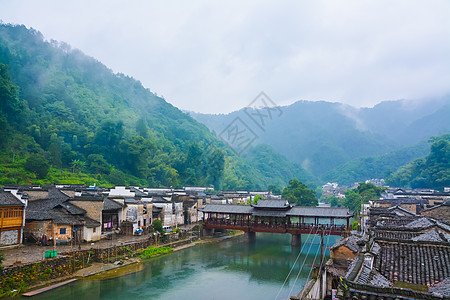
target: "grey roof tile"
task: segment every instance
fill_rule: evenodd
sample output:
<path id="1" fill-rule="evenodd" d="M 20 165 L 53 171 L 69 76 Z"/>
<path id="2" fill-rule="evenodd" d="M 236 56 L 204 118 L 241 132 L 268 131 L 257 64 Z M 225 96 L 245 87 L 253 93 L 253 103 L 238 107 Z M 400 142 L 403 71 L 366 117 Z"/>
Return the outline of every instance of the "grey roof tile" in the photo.
<path id="1" fill-rule="evenodd" d="M 24 206 L 24 203 L 14 196 L 11 192 L 7 192 L 3 191 L 0 190 L 0 207 L 19 206 Z"/>

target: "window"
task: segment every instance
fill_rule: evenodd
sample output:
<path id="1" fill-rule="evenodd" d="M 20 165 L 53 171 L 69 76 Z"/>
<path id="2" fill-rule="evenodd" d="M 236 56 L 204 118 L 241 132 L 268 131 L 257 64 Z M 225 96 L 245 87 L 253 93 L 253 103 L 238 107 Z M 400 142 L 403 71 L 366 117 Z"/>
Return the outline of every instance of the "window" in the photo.
<path id="1" fill-rule="evenodd" d="M 93 233 L 97 232 L 96 231 L 96 227 L 93 227 Z"/>
<path id="2" fill-rule="evenodd" d="M 60 233 L 61 235 L 66 234 L 66 228 L 60 228 Z"/>

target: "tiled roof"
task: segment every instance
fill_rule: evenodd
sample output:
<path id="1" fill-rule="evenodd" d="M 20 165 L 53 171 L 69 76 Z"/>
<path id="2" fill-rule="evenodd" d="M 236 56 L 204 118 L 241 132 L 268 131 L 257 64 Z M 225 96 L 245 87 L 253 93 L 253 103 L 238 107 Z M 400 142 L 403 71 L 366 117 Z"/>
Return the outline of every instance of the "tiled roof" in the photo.
<path id="1" fill-rule="evenodd" d="M 201 211 L 207 213 L 213 213 L 232 214 L 251 214 L 254 210 L 254 208 L 248 205 L 236 205 L 216 204 L 208 204 L 202 209 L 198 209 Z"/>
<path id="2" fill-rule="evenodd" d="M 123 205 L 113 200 L 109 199 L 106 198 L 103 203 L 103 209 L 104 211 L 119 210 L 123 208 Z"/>
<path id="3" fill-rule="evenodd" d="M 369 285 L 377 287 L 390 287 L 391 283 L 390 281 L 378 272 L 365 264 L 363 264 L 360 271 L 359 272 L 356 279 L 354 281 L 359 284 Z"/>
<path id="4" fill-rule="evenodd" d="M 78 219 L 76 215 L 71 215 L 64 212 L 60 209 L 56 208 L 55 209 L 40 211 L 27 211 L 26 216 L 26 221 L 35 221 L 52 220 L 54 223 L 59 224 L 82 225 L 83 223 Z"/>
<path id="5" fill-rule="evenodd" d="M 365 243 L 368 241 L 364 239 L 355 235 L 351 235 L 347 237 L 340 240 L 333 245 L 330 249 L 335 249 L 342 246 L 345 246 L 354 252 L 362 251 L 364 249 Z"/>
<path id="6" fill-rule="evenodd" d="M 409 240 L 421 234 L 420 232 L 406 231 L 399 231 L 379 230 L 373 230 L 372 232 L 372 236 L 376 239 L 381 239 L 401 240 Z"/>
<path id="7" fill-rule="evenodd" d="M 125 201 L 126 204 L 137 204 L 142 203 L 137 200 L 133 198 L 126 198 Z"/>
<path id="8" fill-rule="evenodd" d="M 246 205 L 213 204 L 207 204 L 204 209 L 198 209 L 206 213 L 238 214 L 251 214 L 257 216 L 275 216 L 279 217 L 290 216 L 321 217 L 327 218 L 331 217 L 338 218 L 344 218 L 352 216 L 354 214 L 350 214 L 347 208 L 316 207 L 293 207 L 288 210 L 281 211 L 274 209 L 270 211 L 266 209 L 264 213 L 262 209 L 260 209 Z"/>
<path id="9" fill-rule="evenodd" d="M 69 201 L 63 202 L 65 203 L 60 204 L 60 206 L 66 209 L 70 214 L 77 215 L 82 215 L 86 214 L 86 211 L 83 209 L 75 205 Z"/>
<path id="10" fill-rule="evenodd" d="M 153 196 L 152 198 L 152 202 L 155 203 L 170 203 L 171 201 L 159 196 Z"/>
<path id="11" fill-rule="evenodd" d="M 253 205 L 252 206 L 259 209 L 260 208 L 282 209 L 286 209 L 290 206 L 287 200 L 274 200 L 260 199 L 257 204 Z"/>
<path id="12" fill-rule="evenodd" d="M 450 297 L 450 277 L 447 277 L 447 278 L 440 282 L 431 286 L 428 288 L 429 292 L 430 292 L 437 296 L 448 297 Z"/>
<path id="13" fill-rule="evenodd" d="M 47 199 L 41 199 L 30 201 L 28 202 L 27 211 L 27 215 L 29 211 L 39 211 L 41 212 L 50 210 L 63 203 L 69 200 L 69 197 L 65 194 L 56 189 L 50 189 L 49 191 L 49 195 Z"/>
<path id="14" fill-rule="evenodd" d="M 424 285 L 437 283 L 450 276 L 450 246 L 419 244 L 413 243 L 383 242 L 379 241 L 381 248 L 379 255 L 375 258 L 374 266 L 381 274 L 391 281 L 401 281 L 415 284 Z"/>
<path id="15" fill-rule="evenodd" d="M 416 214 L 415 213 L 403 208 L 402 207 L 397 205 L 398 206 L 393 206 L 389 208 L 388 207 L 388 211 L 392 211 L 398 216 L 416 216 Z"/>
<path id="16" fill-rule="evenodd" d="M 287 213 L 288 216 L 294 216 L 317 217 L 328 217 L 341 218 L 345 218 L 353 216 L 353 214 L 349 212 L 348 208 L 326 207 L 294 207 L 289 211 Z"/>
<path id="17" fill-rule="evenodd" d="M 410 229 L 425 228 L 426 228 L 431 226 L 435 224 L 429 220 L 430 219 L 424 217 L 413 221 L 405 226 L 405 227 Z"/>
<path id="18" fill-rule="evenodd" d="M 24 203 L 17 198 L 11 193 L 10 192 L 0 191 L 0 207 L 19 206 L 24 206 Z"/>
<path id="19" fill-rule="evenodd" d="M 435 229 L 430 231 L 429 231 L 417 236 L 412 238 L 413 241 L 421 241 L 440 242 L 450 242 L 450 240 L 447 239 L 450 238 L 450 235 L 443 232 L 441 233 L 439 230 Z"/>

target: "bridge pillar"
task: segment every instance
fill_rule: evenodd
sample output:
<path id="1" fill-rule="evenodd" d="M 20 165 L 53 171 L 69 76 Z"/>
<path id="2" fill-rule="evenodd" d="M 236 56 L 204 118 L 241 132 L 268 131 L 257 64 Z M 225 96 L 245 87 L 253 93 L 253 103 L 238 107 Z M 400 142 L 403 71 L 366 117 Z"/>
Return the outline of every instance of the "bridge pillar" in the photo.
<path id="1" fill-rule="evenodd" d="M 294 235 L 293 233 L 292 238 L 291 245 L 294 246 L 300 246 L 301 244 L 301 234 L 298 234 Z"/>
<path id="2" fill-rule="evenodd" d="M 256 240 L 256 233 L 254 232 L 248 231 L 250 232 L 245 232 L 244 235 L 246 241 L 249 242 L 255 242 Z"/>
<path id="3" fill-rule="evenodd" d="M 214 228 L 204 228 L 203 231 L 205 232 L 203 232 L 205 236 L 213 236 L 214 234 Z"/>

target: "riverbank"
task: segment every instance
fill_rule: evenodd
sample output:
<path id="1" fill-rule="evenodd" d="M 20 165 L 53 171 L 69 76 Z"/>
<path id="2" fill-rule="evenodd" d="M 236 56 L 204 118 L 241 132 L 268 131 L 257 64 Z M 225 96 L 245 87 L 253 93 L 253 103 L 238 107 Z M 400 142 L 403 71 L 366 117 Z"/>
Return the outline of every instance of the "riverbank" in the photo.
<path id="1" fill-rule="evenodd" d="M 138 257 L 130 257 L 124 256 L 111 263 L 111 262 L 104 263 L 98 262 L 90 263 L 92 264 L 75 272 L 71 275 L 62 277 L 57 279 L 50 280 L 34 285 L 27 287 L 27 292 L 30 292 L 45 288 L 44 292 L 58 287 L 60 283 L 73 279 L 92 280 L 101 280 L 110 279 L 138 272 L 142 271 L 145 267 L 142 259 Z M 224 236 L 212 237 L 207 237 L 194 241 L 190 240 L 178 241 L 173 243 L 154 246 L 158 248 L 163 247 L 171 247 L 175 252 L 183 250 L 197 245 L 214 243 L 218 243 L 224 240 L 239 236 L 243 234 L 242 232 L 237 233 L 232 231 L 231 233 Z M 151 259 L 159 257 L 157 255 Z"/>

